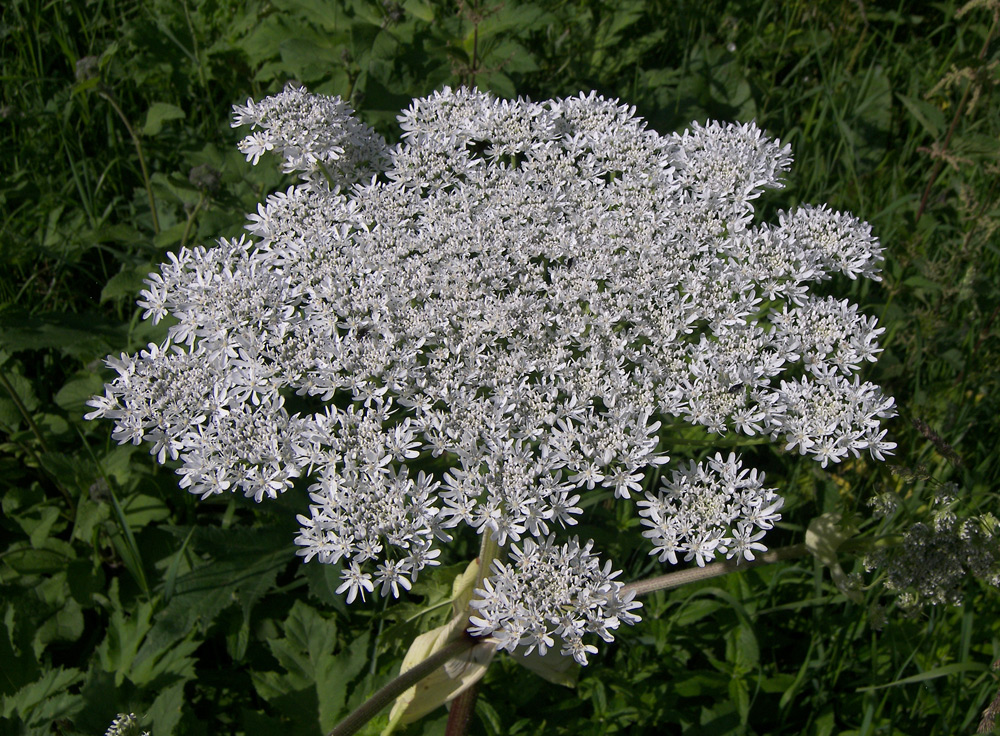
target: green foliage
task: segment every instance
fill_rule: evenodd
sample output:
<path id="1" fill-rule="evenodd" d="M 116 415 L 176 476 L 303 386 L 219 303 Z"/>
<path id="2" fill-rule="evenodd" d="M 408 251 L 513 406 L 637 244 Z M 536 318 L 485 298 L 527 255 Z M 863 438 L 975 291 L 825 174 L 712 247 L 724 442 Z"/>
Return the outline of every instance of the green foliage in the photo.
<path id="1" fill-rule="evenodd" d="M 104 383 L 103 357 L 161 340 L 165 330 L 140 321 L 133 302 L 146 272 L 177 248 L 236 234 L 263 195 L 285 182 L 276 168 L 246 166 L 229 125 L 229 105 L 276 91 L 289 79 L 349 100 L 364 119 L 391 137 L 399 108 L 443 85 L 476 84 L 502 95 L 544 98 L 593 89 L 629 102 L 661 132 L 707 118 L 754 120 L 793 146 L 796 174 L 763 209 L 825 201 L 869 220 L 889 251 L 883 284 L 837 284 L 887 328 L 880 363 L 868 374 L 898 400 L 896 472 L 857 460 L 826 471 L 798 458 L 747 448 L 789 497 L 786 519 L 768 546 L 805 541 L 810 519 L 845 519 L 866 535 L 888 537 L 926 516 L 935 488 L 954 481 L 967 514 L 998 513 L 1000 251 L 995 236 L 1000 227 L 997 11 L 990 7 L 834 0 L 746 3 L 717 0 L 580 0 L 477 2 L 333 0 L 153 0 L 149 2 L 8 0 L 0 17 L 0 136 L 3 150 L 0 183 L 0 545 L 0 734 L 98 734 L 120 713 L 135 712 L 152 734 L 321 734 L 394 675 L 412 637 L 446 622 L 452 582 L 476 553 L 469 539 L 400 606 L 345 606 L 336 594 L 340 569 L 297 560 L 285 517 L 239 499 L 195 502 L 138 448 L 114 445 L 107 427 L 83 422 L 84 401 Z M 841 550 L 838 526 L 818 535 L 830 568 L 813 561 L 776 565 L 649 596 L 641 624 L 593 659 L 572 689 L 545 681 L 507 656 L 497 658 L 484 679 L 472 731 L 493 734 L 971 734 L 999 686 L 989 664 L 1000 657 L 1000 601 L 995 590 L 970 580 L 963 609 L 933 608 L 904 619 L 857 559 Z M 637 578 L 656 574 L 627 507 L 597 503 L 580 528 Z M 873 522 L 865 502 L 889 491 L 902 499 L 896 515 Z M 441 733 L 441 712 L 407 728 L 406 733 Z M 276 503 L 286 510 L 306 507 L 301 488 Z"/>

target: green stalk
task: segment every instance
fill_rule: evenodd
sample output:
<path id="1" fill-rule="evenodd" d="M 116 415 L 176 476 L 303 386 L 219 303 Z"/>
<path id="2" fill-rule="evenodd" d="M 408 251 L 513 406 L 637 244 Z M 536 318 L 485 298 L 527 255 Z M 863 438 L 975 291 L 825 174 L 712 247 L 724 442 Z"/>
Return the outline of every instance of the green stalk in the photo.
<path id="1" fill-rule="evenodd" d="M 153 225 L 155 234 L 159 234 L 160 230 L 153 192 L 140 140 L 126 117 L 111 95 L 99 88 L 98 94 L 109 103 L 121 119 L 134 143 L 137 153 L 150 205 Z"/>

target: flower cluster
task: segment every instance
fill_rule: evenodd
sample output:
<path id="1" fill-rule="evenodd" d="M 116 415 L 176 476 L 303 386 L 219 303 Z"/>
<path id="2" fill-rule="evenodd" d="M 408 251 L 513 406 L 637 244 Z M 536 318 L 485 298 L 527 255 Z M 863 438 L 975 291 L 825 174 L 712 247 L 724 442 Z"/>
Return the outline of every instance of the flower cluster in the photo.
<path id="1" fill-rule="evenodd" d="M 623 584 L 613 579 L 621 572 L 612 570 L 610 560 L 601 565 L 599 558 L 591 553 L 592 541 L 582 546 L 574 536 L 567 544 L 557 545 L 551 536 L 537 543 L 530 537 L 525 539 L 523 549 L 511 544 L 512 564 L 493 561 L 493 576 L 487 579 L 480 599 L 471 603 L 476 613 L 470 618 L 470 634 L 490 636 L 498 640 L 498 648 L 513 651 L 522 646 L 526 655 L 536 648 L 542 656 L 555 644 L 554 635 L 562 641 L 562 653 L 573 656 L 580 664 L 587 664 L 587 654 L 597 653 L 596 647 L 583 642 L 584 633 L 595 633 L 606 641 L 613 641 L 612 631 L 623 622 L 631 624 L 642 619 L 629 611 L 641 606 L 634 600 L 635 592 L 622 593 Z"/>
<path id="2" fill-rule="evenodd" d="M 113 720 L 106 733 L 105 736 L 150 736 L 150 731 L 142 731 L 137 716 L 133 713 L 127 714 L 120 714 Z"/>
<path id="3" fill-rule="evenodd" d="M 864 222 L 819 206 L 781 213 L 777 225 L 754 222 L 754 200 L 789 170 L 790 151 L 752 125 L 708 124 L 666 137 L 648 130 L 632 109 L 593 94 L 543 102 L 499 100 L 475 89 L 445 90 L 415 102 L 399 117 L 404 140 L 391 147 L 352 117 L 344 102 L 290 87 L 273 97 L 236 108 L 235 124 L 253 128 L 240 147 L 252 162 L 274 150 L 304 182 L 271 196 L 250 217 L 249 238 L 221 240 L 215 248 L 182 249 L 148 279 L 139 304 L 152 321 L 172 317 L 167 342 L 108 362 L 119 373 L 88 416 L 115 419 L 118 442 L 149 442 L 158 460 L 180 460 L 181 485 L 203 496 L 237 490 L 260 501 L 303 483 L 312 498 L 296 541 L 303 559 L 343 564 L 341 591 L 351 600 L 376 590 L 395 597 L 438 559 L 439 545 L 463 524 L 514 550 L 510 568 L 500 561 L 478 596 L 476 632 L 497 636 L 505 647 L 547 647 L 558 634 L 567 653 L 585 659 L 584 632 L 608 637 L 617 622 L 633 620 L 610 572 L 584 543 L 556 544 L 553 535 L 576 523 L 589 495 L 610 489 L 621 502 L 636 503 L 657 556 L 675 563 L 678 552 L 702 565 L 719 553 L 753 559 L 782 502 L 756 471 L 744 470 L 734 455 L 676 470 L 658 494 L 643 492 L 647 469 L 670 462 L 660 442 L 685 422 L 718 434 L 766 435 L 826 464 L 865 451 L 878 458 L 891 449 L 879 420 L 893 414 L 892 401 L 855 373 L 878 353 L 876 323 L 846 302 L 811 295 L 809 287 L 836 274 L 877 279 L 882 251 Z M 427 458 L 443 459 L 449 471 L 426 474 Z"/>
<path id="4" fill-rule="evenodd" d="M 957 486 L 946 483 L 934 494 L 930 519 L 912 524 L 904 533 L 901 545 L 877 550 L 866 556 L 865 565 L 868 571 L 877 571 L 885 576 L 883 583 L 886 589 L 897 594 L 900 607 L 905 611 L 914 612 L 928 605 L 960 605 L 963 601 L 966 582 L 970 576 L 1000 590 L 1000 524 L 991 513 L 960 517 L 954 510 Z M 873 500 L 876 510 L 887 516 L 896 510 L 893 498 Z"/>

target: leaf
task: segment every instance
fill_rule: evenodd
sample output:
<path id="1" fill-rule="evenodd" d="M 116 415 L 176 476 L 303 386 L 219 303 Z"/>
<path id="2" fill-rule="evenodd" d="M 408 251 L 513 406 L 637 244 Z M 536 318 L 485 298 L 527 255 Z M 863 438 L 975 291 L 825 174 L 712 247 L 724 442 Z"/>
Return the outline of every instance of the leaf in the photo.
<path id="1" fill-rule="evenodd" d="M 149 587 L 145 572 L 142 556 L 123 508 L 119 502 L 113 488 L 108 485 L 108 492 L 119 534 L 112 536 L 112 542 L 123 562 L 137 584 L 144 593 L 148 594 Z"/>
<path id="2" fill-rule="evenodd" d="M 432 23 L 434 20 L 434 5 L 424 0 L 404 0 L 402 6 L 405 12 L 427 23 Z"/>
<path id="3" fill-rule="evenodd" d="M 185 112 L 180 108 L 173 104 L 161 102 L 155 102 L 149 109 L 146 116 L 146 120 L 142 129 L 143 134 L 149 136 L 156 136 L 162 129 L 164 122 L 172 120 L 181 119 L 185 118 Z"/>
<path id="4" fill-rule="evenodd" d="M 838 513 L 829 512 L 814 519 L 809 524 L 805 537 L 805 545 L 819 562 L 830 569 L 832 579 L 839 590 L 855 603 L 860 603 L 864 600 L 862 594 L 849 586 L 847 577 L 840 565 L 837 556 L 837 551 L 843 542 L 855 535 L 856 531 L 852 527 L 841 523 L 843 517 Z"/>
<path id="5" fill-rule="evenodd" d="M 946 127 L 946 123 L 944 115 L 940 109 L 924 100 L 916 99 L 897 93 L 896 96 L 908 111 L 932 138 L 936 139 L 940 138 Z"/>
<path id="6" fill-rule="evenodd" d="M 56 349 L 66 356 L 88 362 L 95 358 L 103 358 L 112 351 L 113 346 L 124 344 L 126 326 L 94 313 L 71 313 L 55 312 L 39 315 L 32 315 L 12 310 L 0 314 L 0 344 L 12 352 L 27 350 Z"/>
<path id="7" fill-rule="evenodd" d="M 126 615 L 118 600 L 118 581 L 113 579 L 110 596 L 115 605 L 110 618 L 105 638 L 96 650 L 100 662 L 105 671 L 115 673 L 115 687 L 121 686 L 126 676 L 130 673 L 140 647 L 152 627 L 151 619 L 154 605 L 149 601 L 138 600 L 133 606 L 131 615 Z"/>
<path id="8" fill-rule="evenodd" d="M 154 726 L 150 731 L 158 736 L 171 736 L 180 720 L 184 703 L 184 680 L 167 688 L 159 693 L 146 714 Z"/>
<path id="9" fill-rule="evenodd" d="M 135 299 L 138 294 L 145 286 L 144 280 L 154 269 L 153 264 L 143 263 L 133 266 L 123 266 L 120 272 L 111 278 L 101 291 L 100 300 L 102 304 L 109 300 L 121 297 Z"/>
<path id="10" fill-rule="evenodd" d="M 319 710 L 318 716 L 320 728 L 325 732 L 330 731 L 344 713 L 348 692 L 347 685 L 363 671 L 368 655 L 368 633 L 355 638 L 348 647 L 337 652 L 337 630 L 334 620 L 325 617 L 302 601 L 295 601 L 283 626 L 285 636 L 267 640 L 272 653 L 285 670 L 284 674 L 274 672 L 252 673 L 253 681 L 259 695 L 273 702 L 285 696 L 307 689 L 314 689 Z"/>
<path id="11" fill-rule="evenodd" d="M 73 560 L 75 556 L 71 545 L 59 539 L 49 537 L 38 549 L 33 549 L 25 543 L 18 543 L 8 547 L 2 560 L 14 570 L 22 575 L 49 575 L 64 569 L 69 561 Z"/>
<path id="12" fill-rule="evenodd" d="M 83 680 L 83 674 L 76 668 L 67 669 L 60 667 L 45 672 L 40 679 L 23 687 L 13 695 L 3 697 L 2 714 L 4 718 L 9 718 L 16 713 L 19 717 L 30 725 L 41 725 L 38 721 L 49 721 L 54 717 L 65 716 L 72 711 L 75 704 L 73 696 L 68 696 L 67 689 Z M 46 707 L 40 708 L 43 703 Z"/>
<path id="13" fill-rule="evenodd" d="M 36 656 L 40 656 L 49 643 L 56 641 L 75 642 L 82 636 L 84 629 L 84 621 L 80 605 L 72 597 L 63 602 L 62 606 L 37 629 L 33 643 Z"/>
<path id="14" fill-rule="evenodd" d="M 148 495 L 140 494 L 131 494 L 125 498 L 122 504 L 125 520 L 130 528 L 137 531 L 153 521 L 162 521 L 170 517 L 170 510 L 162 500 Z"/>
<path id="15" fill-rule="evenodd" d="M 513 658 L 515 662 L 538 675 L 549 682 L 571 688 L 576 686 L 582 667 L 571 657 L 565 656 L 553 649 L 546 652 L 543 657 L 536 649 L 526 656 L 517 656 Z"/>
<path id="16" fill-rule="evenodd" d="M 280 572 L 294 555 L 294 550 L 289 548 L 260 555 L 259 548 L 255 557 L 247 557 L 246 553 L 217 559 L 177 578 L 174 595 L 157 615 L 152 631 L 136 657 L 139 662 L 174 644 L 194 629 L 206 631 L 221 611 L 240 600 L 241 590 L 250 589 L 258 591 L 269 589 Z M 258 531 L 258 536 L 265 536 Z"/>

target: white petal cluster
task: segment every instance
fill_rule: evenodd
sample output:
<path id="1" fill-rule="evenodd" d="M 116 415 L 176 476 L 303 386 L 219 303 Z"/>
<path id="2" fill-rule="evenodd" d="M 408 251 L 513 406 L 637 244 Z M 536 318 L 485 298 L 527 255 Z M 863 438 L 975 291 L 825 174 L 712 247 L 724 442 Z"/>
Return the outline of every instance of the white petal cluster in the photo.
<path id="1" fill-rule="evenodd" d="M 684 553 L 684 562 L 695 560 L 700 567 L 714 558 L 717 552 L 725 553 L 727 558 L 754 560 L 754 550 L 767 550 L 759 541 L 781 516 L 777 513 L 784 501 L 773 489 L 763 488 L 763 474 L 744 468 L 735 454 L 731 453 L 725 460 L 720 453 L 706 463 L 691 463 L 685 468 L 673 470 L 670 477 L 662 479 L 662 488 L 656 495 L 646 492 L 644 500 L 637 502 L 643 526 L 649 527 L 642 535 L 652 541 L 654 548 L 651 554 L 658 554 L 660 560 L 677 564 L 677 553 Z"/>
<path id="2" fill-rule="evenodd" d="M 341 590 L 351 600 L 369 593 L 398 596 L 436 559 L 455 528 L 466 525 L 515 550 L 516 565 L 498 567 L 479 613 L 508 648 L 540 646 L 556 635 L 578 660 L 588 651 L 576 635 L 609 632 L 622 617 L 615 587 L 586 544 L 558 545 L 553 536 L 576 524 L 589 495 L 607 491 L 640 509 L 654 553 L 673 563 L 679 553 L 702 564 L 717 552 L 752 559 L 781 502 L 759 474 L 722 457 L 675 472 L 657 495 L 642 492 L 648 468 L 669 462 L 660 440 L 686 422 L 721 434 L 767 435 L 826 464 L 866 450 L 878 458 L 891 449 L 879 420 L 892 414 L 892 401 L 855 372 L 876 357 L 879 329 L 850 303 L 811 295 L 810 287 L 835 273 L 876 278 L 882 252 L 866 224 L 821 206 L 781 213 L 778 226 L 754 222 L 753 202 L 765 189 L 778 187 L 791 162 L 789 149 L 751 125 L 709 124 L 666 137 L 648 130 L 632 109 L 594 94 L 544 102 L 503 101 L 473 89 L 445 90 L 413 103 L 399 118 L 404 141 L 391 147 L 353 117 L 344 102 L 290 87 L 278 95 L 236 108 L 236 123 L 253 127 L 240 147 L 252 162 L 271 149 L 305 182 L 269 196 L 250 217 L 249 238 L 220 241 L 215 248 L 184 248 L 148 278 L 139 303 L 146 318 L 171 322 L 166 343 L 108 363 L 119 373 L 87 417 L 113 418 L 118 442 L 150 443 L 157 460 L 179 459 L 182 486 L 203 496 L 237 490 L 260 501 L 302 483 L 312 499 L 296 542 L 303 557 L 343 565 Z M 581 576 L 538 589 L 532 575 L 565 558 Z M 571 597 L 545 602 L 545 590 L 558 588 Z"/>
<path id="3" fill-rule="evenodd" d="M 280 94 L 268 97 L 258 103 L 249 98 L 244 106 L 235 106 L 232 127 L 251 126 L 251 133 L 238 143 L 238 148 L 254 166 L 263 154 L 273 151 L 283 158 L 283 168 L 286 173 L 299 172 L 303 179 L 316 183 L 326 181 L 332 185 L 348 185 L 382 170 L 386 164 L 388 151 L 384 141 L 370 128 L 353 117 L 353 110 L 342 99 L 309 94 L 304 88 L 288 85 Z"/>
<path id="4" fill-rule="evenodd" d="M 570 655 L 581 664 L 587 664 L 587 655 L 598 652 L 595 646 L 583 643 L 584 634 L 594 633 L 610 643 L 614 638 L 612 633 L 622 622 L 633 624 L 642 619 L 631 611 L 641 606 L 634 600 L 635 592 L 622 593 L 623 584 L 615 580 L 621 571 L 613 571 L 610 560 L 602 564 L 596 555 L 591 554 L 592 542 L 582 545 L 575 536 L 567 544 L 557 545 L 552 536 L 537 543 L 531 538 L 526 539 L 522 548 L 512 544 L 510 564 L 494 560 L 492 576 L 485 581 L 485 590 L 476 590 L 480 597 L 471 604 L 476 613 L 471 618 L 470 634 L 491 636 L 499 641 L 498 648 L 514 651 L 523 646 L 525 655 L 536 649 L 542 656 L 555 645 L 555 636 L 562 642 L 562 654 Z"/>

